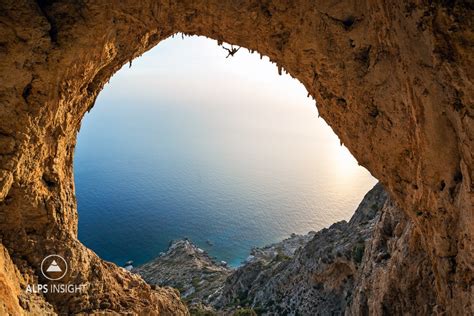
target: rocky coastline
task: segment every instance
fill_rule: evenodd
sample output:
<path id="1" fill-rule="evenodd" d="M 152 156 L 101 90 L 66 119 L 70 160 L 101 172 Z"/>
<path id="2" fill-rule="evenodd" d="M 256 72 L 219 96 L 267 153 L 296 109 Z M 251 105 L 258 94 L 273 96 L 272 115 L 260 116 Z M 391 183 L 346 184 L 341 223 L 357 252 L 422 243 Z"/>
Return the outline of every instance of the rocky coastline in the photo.
<path id="1" fill-rule="evenodd" d="M 349 222 L 341 221 L 317 232 L 312 231 L 305 235 L 293 234 L 285 240 L 264 247 L 252 249 L 247 259 L 237 268 L 231 268 L 209 256 L 206 252 L 187 239 L 173 241 L 166 252 L 144 265 L 134 268 L 132 272 L 141 275 L 145 281 L 153 286 L 169 286 L 177 289 L 193 315 L 273 315 L 277 314 L 294 315 L 309 315 L 338 313 L 343 314 L 349 307 L 354 295 L 355 285 L 358 281 L 358 276 L 363 267 L 365 254 L 382 213 L 389 203 L 387 194 L 379 183 L 367 193 Z"/>

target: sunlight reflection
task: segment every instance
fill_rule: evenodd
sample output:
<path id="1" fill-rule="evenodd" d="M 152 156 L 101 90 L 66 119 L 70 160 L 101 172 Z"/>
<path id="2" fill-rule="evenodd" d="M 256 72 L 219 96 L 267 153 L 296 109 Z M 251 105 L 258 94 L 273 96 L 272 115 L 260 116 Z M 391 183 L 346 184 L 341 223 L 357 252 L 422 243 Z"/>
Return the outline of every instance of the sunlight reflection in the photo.
<path id="1" fill-rule="evenodd" d="M 210 253 L 233 264 L 247 257 L 250 247 L 272 243 L 295 233 L 305 233 L 326 227 L 337 221 L 350 218 L 364 194 L 374 185 L 376 180 L 357 163 L 330 128 L 318 115 L 315 105 L 302 84 L 288 75 L 279 76 L 276 66 L 263 58 L 242 49 L 234 57 L 226 59 L 226 52 L 213 41 L 205 38 L 191 37 L 183 41 L 179 38 L 168 39 L 133 62 L 133 67 L 124 66 L 112 79 L 99 96 L 93 109 L 83 121 L 75 154 L 75 176 L 79 215 L 79 238 L 106 259 L 119 263 L 132 259 L 137 263 L 148 260 L 166 248 L 169 240 L 187 236 L 204 248 L 208 238 L 216 242 Z"/>

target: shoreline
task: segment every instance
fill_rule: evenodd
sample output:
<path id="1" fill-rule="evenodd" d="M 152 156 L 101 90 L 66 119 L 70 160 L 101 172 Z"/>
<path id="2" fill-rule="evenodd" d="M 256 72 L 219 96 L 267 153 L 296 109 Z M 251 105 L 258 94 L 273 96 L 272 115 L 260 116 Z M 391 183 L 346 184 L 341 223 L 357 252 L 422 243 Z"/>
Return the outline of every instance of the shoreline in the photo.
<path id="1" fill-rule="evenodd" d="M 364 264 L 365 250 L 376 228 L 376 224 L 384 210 L 388 197 L 382 186 L 378 184 L 364 196 L 350 221 L 340 221 L 318 231 L 312 231 L 304 235 L 293 234 L 281 241 L 264 246 L 252 248 L 248 256 L 239 267 L 233 268 L 218 261 L 188 239 L 182 239 L 171 242 L 168 250 L 153 260 L 133 269 L 131 273 L 137 273 L 149 284 L 159 286 L 169 286 L 177 289 L 190 310 L 198 314 L 202 312 L 230 314 L 242 308 L 269 315 L 285 313 L 297 307 L 302 314 L 313 314 L 319 311 L 344 311 L 347 301 L 353 290 L 355 280 Z"/>

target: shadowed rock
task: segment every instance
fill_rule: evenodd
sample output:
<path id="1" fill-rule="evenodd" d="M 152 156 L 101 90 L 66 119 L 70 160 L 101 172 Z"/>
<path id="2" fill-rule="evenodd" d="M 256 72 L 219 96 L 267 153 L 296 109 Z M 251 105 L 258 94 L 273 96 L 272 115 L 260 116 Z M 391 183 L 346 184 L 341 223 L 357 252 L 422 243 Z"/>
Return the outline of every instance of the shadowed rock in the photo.
<path id="1" fill-rule="evenodd" d="M 6 266 L 17 267 L 20 278 L 9 272 L 12 282 L 5 282 L 5 293 L 18 293 L 13 284 L 42 281 L 40 267 L 43 257 L 52 253 L 63 255 L 74 268 L 63 280 L 72 284 L 87 283 L 89 290 L 81 296 L 55 295 L 25 295 L 23 300 L 0 300 L 2 310 L 32 312 L 40 299 L 61 313 L 108 311 L 123 313 L 187 313 L 175 292 L 168 289 L 152 289 L 142 280 L 99 258 L 77 240 L 77 215 L 73 176 L 73 155 L 77 134 L 84 114 L 91 109 L 101 89 L 120 68 L 173 34 L 201 35 L 266 55 L 276 64 L 280 72 L 284 70 L 302 83 L 317 103 L 319 113 L 359 162 L 384 184 L 394 203 L 391 218 L 398 218 L 406 224 L 382 226 L 384 232 L 401 233 L 399 240 L 387 233 L 386 241 L 373 249 L 386 249 L 392 259 L 399 248 L 406 250 L 402 265 L 386 265 L 386 272 L 369 277 L 359 293 L 358 313 L 373 312 L 395 313 L 402 308 L 412 315 L 420 309 L 409 287 L 425 277 L 425 270 L 413 268 L 421 262 L 432 271 L 433 287 L 418 288 L 420 295 L 434 296 L 436 312 L 459 315 L 473 312 L 474 255 L 473 186 L 473 127 L 474 11 L 469 1 L 333 1 L 181 0 L 177 1 L 135 0 L 58 1 L 2 0 L 0 4 L 0 235 L 2 244 L 7 251 Z M 416 249 L 427 256 L 420 262 Z"/>

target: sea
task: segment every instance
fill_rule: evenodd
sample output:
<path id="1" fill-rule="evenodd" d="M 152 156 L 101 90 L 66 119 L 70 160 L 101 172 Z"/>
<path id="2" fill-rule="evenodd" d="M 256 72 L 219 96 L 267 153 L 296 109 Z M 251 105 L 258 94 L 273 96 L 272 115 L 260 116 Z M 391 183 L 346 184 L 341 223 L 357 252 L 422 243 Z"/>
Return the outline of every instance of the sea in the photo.
<path id="1" fill-rule="evenodd" d="M 213 41 L 200 37 L 185 38 L 175 37 L 167 40 L 120 70 L 100 94 L 95 105 L 83 120 L 74 155 L 74 173 L 79 222 L 79 239 L 102 258 L 122 266 L 128 261 L 133 261 L 135 266 L 147 262 L 166 250 L 171 240 L 187 237 L 217 259 L 236 267 L 248 256 L 252 248 L 270 244 L 288 237 L 293 233 L 301 234 L 322 229 L 338 221 L 350 219 L 363 196 L 377 182 L 367 170 L 360 166 L 323 119 L 319 118 L 315 102 L 300 83 L 286 74 L 279 76 L 276 67 L 267 59 L 241 49 L 234 57 L 226 58 L 226 52 Z"/>

